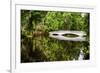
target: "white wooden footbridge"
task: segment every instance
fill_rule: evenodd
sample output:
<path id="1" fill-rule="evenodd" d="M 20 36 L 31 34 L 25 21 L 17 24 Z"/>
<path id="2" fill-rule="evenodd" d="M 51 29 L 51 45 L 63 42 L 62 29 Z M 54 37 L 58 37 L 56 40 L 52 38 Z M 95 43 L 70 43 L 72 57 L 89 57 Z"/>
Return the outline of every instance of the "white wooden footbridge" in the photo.
<path id="1" fill-rule="evenodd" d="M 82 31 L 72 31 L 64 30 L 60 30 L 58 31 L 49 32 L 49 36 L 53 38 L 60 39 L 58 40 L 63 40 L 76 41 L 85 41 L 86 39 L 87 38 L 82 36 L 86 35 L 86 33 Z M 78 36 L 79 37 L 70 37 L 62 36 L 65 34 L 74 34 Z M 55 34 L 56 34 L 56 35 L 55 36 Z"/>

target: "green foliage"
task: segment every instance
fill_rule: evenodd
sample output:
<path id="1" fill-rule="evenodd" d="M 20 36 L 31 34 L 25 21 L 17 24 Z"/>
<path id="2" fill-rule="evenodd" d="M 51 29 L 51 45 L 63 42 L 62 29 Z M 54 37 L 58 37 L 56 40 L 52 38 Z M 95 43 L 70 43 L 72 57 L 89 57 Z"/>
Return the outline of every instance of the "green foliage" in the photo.
<path id="1" fill-rule="evenodd" d="M 79 55 L 80 53 L 80 49 L 82 49 L 84 53 L 85 56 L 84 59 L 89 59 L 88 57 L 90 53 L 89 52 L 89 13 L 73 12 L 65 12 L 47 11 L 43 11 L 21 10 L 21 62 L 32 62 L 55 61 L 74 60 L 78 60 Z M 87 41 L 85 42 L 80 42 L 62 41 L 58 40 L 50 38 L 49 38 L 48 34 L 50 31 L 54 31 L 56 30 L 74 30 L 85 31 L 87 34 Z"/>

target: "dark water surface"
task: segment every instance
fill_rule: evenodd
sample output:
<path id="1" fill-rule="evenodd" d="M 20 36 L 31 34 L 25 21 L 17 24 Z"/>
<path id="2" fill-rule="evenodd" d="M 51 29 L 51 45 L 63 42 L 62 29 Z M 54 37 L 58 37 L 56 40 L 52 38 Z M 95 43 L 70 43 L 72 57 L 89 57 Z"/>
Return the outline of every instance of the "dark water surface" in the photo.
<path id="1" fill-rule="evenodd" d="M 54 61 L 66 61 L 81 60 L 88 60 L 89 58 L 90 53 L 89 52 L 89 42 L 87 41 L 71 41 L 59 40 L 52 38 L 48 36 L 33 36 L 35 37 L 30 38 L 32 37 L 23 38 L 25 39 L 21 41 L 21 61 L 22 63 L 25 62 L 23 63 L 28 62 L 39 62 Z"/>

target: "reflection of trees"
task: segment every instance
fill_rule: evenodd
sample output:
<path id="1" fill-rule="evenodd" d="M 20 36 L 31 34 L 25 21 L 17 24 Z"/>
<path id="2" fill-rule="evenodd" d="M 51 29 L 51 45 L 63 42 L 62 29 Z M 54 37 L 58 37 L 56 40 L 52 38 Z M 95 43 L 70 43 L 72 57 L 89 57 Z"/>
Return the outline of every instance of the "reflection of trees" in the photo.
<path id="1" fill-rule="evenodd" d="M 31 38 L 25 38 L 21 43 L 22 43 L 22 48 L 21 48 L 21 62 L 34 62 L 34 61 L 44 61 L 45 60 L 46 61 L 46 57 L 42 50 L 41 50 L 41 45 L 39 43 L 37 43 L 37 46 L 36 43 L 33 42 Z M 38 46 L 39 44 L 40 46 Z M 34 48 L 34 46 L 36 47 Z M 35 45 L 36 45 L 36 46 Z"/>
<path id="2" fill-rule="evenodd" d="M 82 47 L 86 49 L 83 49 L 85 54 L 87 52 L 85 51 L 89 48 L 85 47 L 89 45 L 85 43 L 87 42 L 76 42 L 66 41 L 68 42 L 64 41 L 60 41 L 55 39 L 47 38 L 49 37 L 40 36 L 36 36 L 38 37 L 33 37 L 33 40 L 30 39 L 32 38 L 25 38 L 22 42 L 22 54 L 21 52 L 22 58 L 21 57 L 23 63 L 24 62 L 34 62 L 49 61 L 60 61 L 64 60 L 62 61 L 67 60 L 78 60 L 79 55 L 80 51 L 80 49 L 82 49 Z"/>

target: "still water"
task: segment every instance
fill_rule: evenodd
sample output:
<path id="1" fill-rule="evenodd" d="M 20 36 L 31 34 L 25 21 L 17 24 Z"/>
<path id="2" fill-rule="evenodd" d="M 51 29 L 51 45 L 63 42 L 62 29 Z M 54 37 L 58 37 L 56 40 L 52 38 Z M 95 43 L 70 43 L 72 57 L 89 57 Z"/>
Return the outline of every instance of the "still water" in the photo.
<path id="1" fill-rule="evenodd" d="M 38 35 L 40 36 L 35 36 L 32 38 L 26 38 L 28 39 L 26 45 L 24 44 L 22 44 L 22 46 L 26 46 L 27 47 L 26 49 L 22 49 L 21 51 L 22 59 L 21 57 L 21 62 L 40 62 L 55 61 L 71 61 L 75 60 L 73 61 L 78 60 L 88 60 L 89 58 L 89 53 L 90 55 L 89 50 L 89 42 L 87 41 L 79 41 L 61 40 L 51 37 L 48 35 L 40 35 L 42 36 Z"/>

